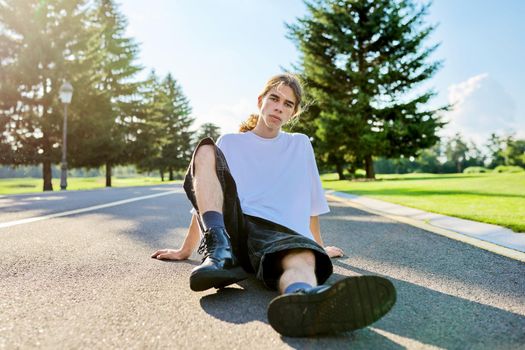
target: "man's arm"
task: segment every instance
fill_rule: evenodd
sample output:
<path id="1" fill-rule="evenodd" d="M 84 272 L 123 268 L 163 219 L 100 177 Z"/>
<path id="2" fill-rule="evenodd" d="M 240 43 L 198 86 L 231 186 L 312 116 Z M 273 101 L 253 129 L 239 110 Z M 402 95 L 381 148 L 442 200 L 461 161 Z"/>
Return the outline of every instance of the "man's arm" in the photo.
<path id="1" fill-rule="evenodd" d="M 196 216 L 197 215 L 192 215 L 192 219 L 186 236 L 181 248 L 176 250 L 172 249 L 165 249 L 159 250 L 153 253 L 151 257 L 161 260 L 185 260 L 189 258 L 198 245 L 200 240 L 200 230 Z"/>
<path id="2" fill-rule="evenodd" d="M 319 217 L 317 216 L 311 216 L 310 219 L 310 229 L 315 241 L 321 246 L 324 247 L 324 243 L 321 236 L 320 230 L 320 226 Z"/>
<path id="3" fill-rule="evenodd" d="M 331 258 L 336 257 L 342 257 L 344 254 L 343 250 L 337 247 L 333 246 L 329 246 L 325 247 L 321 235 L 320 230 L 320 226 L 319 217 L 317 216 L 311 216 L 310 219 L 310 229 L 312 233 L 314 239 L 320 246 L 324 248 L 326 252 Z"/>

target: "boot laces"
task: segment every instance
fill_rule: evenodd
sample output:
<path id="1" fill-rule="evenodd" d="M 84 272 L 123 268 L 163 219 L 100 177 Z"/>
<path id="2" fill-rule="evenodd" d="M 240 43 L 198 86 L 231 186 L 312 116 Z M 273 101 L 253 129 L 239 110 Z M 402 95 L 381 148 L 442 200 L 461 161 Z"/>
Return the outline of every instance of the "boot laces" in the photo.
<path id="1" fill-rule="evenodd" d="M 199 254 L 203 255 L 203 260 L 207 258 L 215 250 L 215 246 L 214 242 L 213 235 L 209 234 L 204 234 L 203 238 L 201 239 L 198 251 Z"/>

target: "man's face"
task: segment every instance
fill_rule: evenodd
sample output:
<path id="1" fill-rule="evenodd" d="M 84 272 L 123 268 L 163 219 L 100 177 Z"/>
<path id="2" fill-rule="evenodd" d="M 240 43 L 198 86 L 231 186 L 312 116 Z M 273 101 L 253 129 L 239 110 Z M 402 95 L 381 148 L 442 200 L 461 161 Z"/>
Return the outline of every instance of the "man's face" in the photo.
<path id="1" fill-rule="evenodd" d="M 262 98 L 259 99 L 258 104 L 263 121 L 269 129 L 278 129 L 292 118 L 295 109 L 296 99 L 293 90 L 288 86 L 281 84 L 281 85 L 273 88 Z"/>

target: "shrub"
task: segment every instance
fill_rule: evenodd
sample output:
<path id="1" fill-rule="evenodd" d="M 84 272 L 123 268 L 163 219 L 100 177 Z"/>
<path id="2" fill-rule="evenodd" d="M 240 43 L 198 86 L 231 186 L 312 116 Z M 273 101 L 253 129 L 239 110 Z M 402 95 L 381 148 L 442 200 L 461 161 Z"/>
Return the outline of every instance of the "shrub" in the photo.
<path id="1" fill-rule="evenodd" d="M 500 173 L 514 173 L 523 172 L 525 171 L 522 167 L 518 166 L 507 166 L 501 165 L 494 168 L 493 172 Z"/>
<path id="2" fill-rule="evenodd" d="M 489 171 L 487 168 L 478 166 L 470 166 L 472 167 L 468 167 L 463 170 L 463 173 L 485 173 Z"/>

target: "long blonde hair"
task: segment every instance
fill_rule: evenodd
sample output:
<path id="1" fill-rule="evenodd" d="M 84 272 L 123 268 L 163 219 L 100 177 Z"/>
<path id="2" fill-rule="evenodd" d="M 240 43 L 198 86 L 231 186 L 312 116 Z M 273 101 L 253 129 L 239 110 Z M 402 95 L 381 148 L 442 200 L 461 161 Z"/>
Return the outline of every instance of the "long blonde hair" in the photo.
<path id="1" fill-rule="evenodd" d="M 285 73 L 283 74 L 275 75 L 268 80 L 262 91 L 257 98 L 262 98 L 272 89 L 284 85 L 290 87 L 295 95 L 296 101 L 293 112 L 291 120 L 299 116 L 302 110 L 302 99 L 303 93 L 301 84 L 298 77 L 290 73 Z M 240 127 L 239 132 L 246 132 L 252 130 L 256 127 L 259 118 L 259 114 L 251 114 L 245 121 L 241 123 Z"/>

